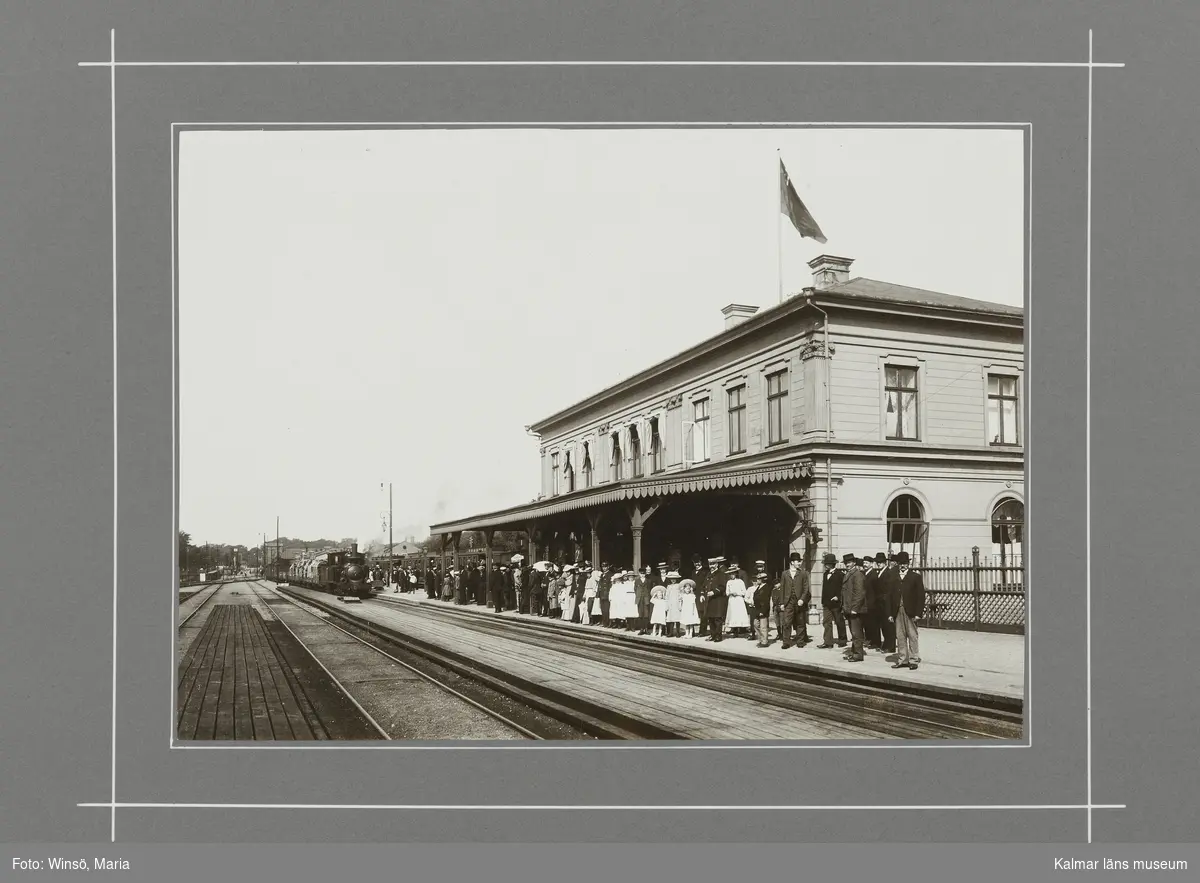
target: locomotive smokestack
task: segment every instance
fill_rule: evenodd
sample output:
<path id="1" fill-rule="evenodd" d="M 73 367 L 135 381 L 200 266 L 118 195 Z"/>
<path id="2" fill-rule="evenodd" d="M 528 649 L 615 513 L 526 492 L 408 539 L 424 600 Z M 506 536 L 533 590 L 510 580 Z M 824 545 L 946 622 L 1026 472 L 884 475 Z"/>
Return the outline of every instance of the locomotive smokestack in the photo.
<path id="1" fill-rule="evenodd" d="M 353 554 L 357 554 L 358 552 L 358 544 L 356 543 L 351 543 L 351 553 Z"/>

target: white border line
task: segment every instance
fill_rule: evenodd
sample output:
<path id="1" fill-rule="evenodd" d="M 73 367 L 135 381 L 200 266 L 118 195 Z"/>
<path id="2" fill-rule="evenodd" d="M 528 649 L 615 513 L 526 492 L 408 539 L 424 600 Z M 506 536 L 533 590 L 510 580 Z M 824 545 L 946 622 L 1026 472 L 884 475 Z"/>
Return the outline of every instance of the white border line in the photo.
<path id="1" fill-rule="evenodd" d="M 1093 843 L 1092 785 L 1092 740 L 1091 593 L 1092 578 L 1091 557 L 1092 540 L 1091 521 L 1091 281 L 1092 165 L 1093 95 L 1093 71 L 1089 63 L 1088 72 L 1088 99 L 1086 217 L 1085 335 L 1085 374 L 1086 378 L 1085 423 L 1086 446 L 1085 451 L 1085 465 L 1086 485 L 1085 489 L 1086 623 L 1087 743 L 1087 843 Z M 1088 37 L 1089 62 L 1093 55 L 1093 31 L 1089 28 Z"/>
<path id="2" fill-rule="evenodd" d="M 118 432 L 118 357 L 117 292 L 117 230 L 116 189 L 116 92 L 115 28 L 110 33 L 110 63 L 111 162 L 112 264 L 113 376 L 113 583 L 112 689 L 111 754 L 111 791 L 113 804 L 110 825 L 111 842 L 115 842 L 116 769 L 117 687 L 117 600 L 118 584 L 119 488 L 118 475 L 119 455 Z"/>
<path id="3" fill-rule="evenodd" d="M 643 810 L 648 811 L 817 811 L 840 810 L 864 811 L 875 810 L 891 811 L 902 810 L 1028 810 L 1127 809 L 1126 804 L 1087 805 L 1083 804 L 1058 804 L 882 805 L 556 805 L 431 804 L 394 805 L 380 804 L 202 803 L 134 802 L 114 804 L 97 802 L 93 803 L 77 803 L 76 807 L 87 808 L 107 807 L 112 805 L 128 808 L 223 809 L 412 810 L 420 811 L 505 810 L 559 811 L 564 810 L 607 811 Z"/>
<path id="4" fill-rule="evenodd" d="M 1022 749 L 1032 747 L 1027 697 L 1032 684 L 1030 640 L 1026 633 L 1023 666 L 1023 741 L 986 742 L 975 740 L 959 740 L 949 744 L 939 741 L 875 739 L 849 743 L 816 740 L 739 744 L 671 744 L 606 742 L 577 744 L 527 743 L 410 745 L 396 739 L 374 744 L 208 743 L 193 744 L 176 739 L 176 695 L 172 691 L 169 749 L 184 751 L 250 750 L 255 751 L 372 751 L 393 750 L 416 751 L 490 751 L 717 750 L 765 750 L 885 748 L 892 749 Z M 184 131 L 262 131 L 319 128 L 335 133 L 346 132 L 352 125 L 393 131 L 420 130 L 433 127 L 517 129 L 530 128 L 553 130 L 566 127 L 713 128 L 875 128 L 1018 129 L 1032 131 L 1032 122 L 903 122 L 877 123 L 849 122 L 645 122 L 532 122 L 496 123 L 484 121 L 434 122 L 379 121 L 368 123 L 309 122 L 283 123 L 238 121 L 234 122 L 171 122 L 172 156 L 176 138 Z M 1030 174 L 1030 199 L 1026 213 L 1027 224 L 1031 224 L 1032 184 L 1032 144 L 1022 146 L 1022 156 Z M 172 665 L 177 665 L 176 653 L 178 636 L 176 627 L 172 642 Z M 172 310 L 178 297 L 177 279 L 172 275 Z M 1025 254 L 1026 275 L 1030 274 L 1030 254 Z M 178 243 L 172 238 L 173 266 Z M 173 386 L 172 393 L 177 412 L 177 388 Z M 1022 481 L 1028 484 L 1028 459 Z M 173 514 L 178 532 L 178 502 Z M 176 173 L 173 165 L 171 186 L 175 187 Z M 1029 320 L 1026 316 L 1024 332 L 1028 333 Z M 1027 430 L 1025 447 L 1030 434 Z"/>
<path id="5" fill-rule="evenodd" d="M 884 809 L 1086 809 L 1088 816 L 1088 842 L 1092 843 L 1092 817 L 1094 809 L 1114 809 L 1125 808 L 1125 804 L 1096 805 L 1092 803 L 1091 750 L 1091 562 L 1090 485 L 1091 473 L 1090 450 L 1090 377 L 1091 231 L 1092 122 L 1093 84 L 1093 71 L 1095 67 L 1114 68 L 1124 68 L 1124 63 L 1098 63 L 1094 61 L 1093 44 L 1093 32 L 1089 29 L 1089 58 L 1087 64 L 1079 63 L 965 62 L 764 62 L 577 62 L 260 62 L 256 63 L 220 62 L 213 63 L 193 62 L 117 62 L 115 56 L 115 28 L 110 33 L 110 59 L 107 63 L 99 62 L 79 62 L 79 67 L 101 67 L 107 65 L 110 69 L 111 112 L 112 224 L 113 275 L 113 349 L 114 361 L 113 372 L 114 466 L 114 523 L 113 528 L 114 546 L 113 589 L 113 689 L 111 799 L 108 803 L 81 803 L 76 805 L 83 807 L 109 807 L 111 813 L 112 839 L 115 843 L 115 812 L 118 805 L 125 807 L 187 807 L 238 808 L 243 806 L 257 808 L 352 808 L 347 806 L 304 804 L 181 804 L 159 803 L 119 803 L 115 800 L 116 768 L 115 741 L 116 737 L 116 715 L 117 581 L 118 518 L 117 493 L 118 464 L 117 347 L 118 340 L 116 319 L 117 290 L 116 187 L 116 134 L 115 73 L 117 67 L 182 67 L 227 66 L 406 66 L 414 67 L 436 66 L 486 66 L 491 67 L 514 66 L 619 66 L 623 67 L 672 66 L 688 66 L 693 67 L 716 66 L 809 67 L 832 66 L 887 67 L 965 67 L 1072 68 L 1086 67 L 1088 71 L 1087 206 L 1086 248 L 1087 256 L 1085 301 L 1086 309 L 1086 345 L 1087 367 L 1086 433 L 1087 437 L 1086 470 L 1087 529 L 1086 542 L 1087 566 L 1086 592 L 1087 604 L 1087 663 L 1088 789 L 1088 802 L 1083 804 L 1003 806 L 999 805 L 953 806 L 926 805 L 903 807 L 857 806 L 793 807 L 770 806 L 761 808 L 766 810 L 791 809 L 818 809 L 822 810 L 855 809 L 861 810 Z M 461 806 L 414 806 L 409 807 L 397 806 L 393 807 L 373 806 L 367 808 L 451 809 L 455 808 L 493 810 L 498 809 L 538 809 L 532 806 Z M 1027 276 L 1031 276 L 1032 159 L 1031 130 L 1030 126 L 1030 147 L 1028 152 L 1030 204 L 1028 208 L 1028 233 L 1031 243 L 1026 256 Z M 751 807 L 712 807 L 680 806 L 676 807 L 612 807 L 619 809 L 714 809 L 745 810 Z M 1026 634 L 1026 685 L 1027 697 L 1030 692 L 1031 680 L 1028 669 L 1029 634 Z M 547 806 L 550 810 L 575 809 L 603 809 L 607 807 Z M 174 202 L 174 160 L 172 160 L 172 202 Z M 811 126 L 837 125 L 833 123 L 810 123 Z M 175 123 L 172 127 L 172 155 L 174 152 L 174 135 Z M 1028 479 L 1029 463 L 1027 451 L 1026 458 L 1026 478 Z M 173 234 L 172 255 L 173 268 L 175 259 Z M 172 304 L 172 315 L 176 314 L 174 298 Z M 175 287 L 174 270 L 171 286 Z M 174 229 L 174 211 L 172 211 L 172 225 Z M 934 125 L 953 125 L 948 123 L 939 123 Z M 750 749 L 761 746 L 744 746 Z M 783 747 L 807 747 L 803 746 L 778 746 Z M 642 123 L 626 125 L 647 125 Z M 175 344 L 174 339 L 172 345 L 174 352 Z M 707 123 L 712 126 L 721 124 Z M 614 125 L 610 123 L 597 125 Z"/>
<path id="6" fill-rule="evenodd" d="M 786 68 L 813 67 L 953 68 L 1124 68 L 1124 62 L 977 62 L 927 61 L 834 61 L 765 60 L 755 61 L 701 60 L 671 60 L 661 61 L 639 60 L 452 60 L 312 61 L 225 61 L 213 62 L 191 61 L 131 61 L 117 63 L 122 67 L 485 67 L 614 67 L 627 68 L 650 67 L 763 67 Z M 79 67 L 94 67 L 109 66 L 111 62 L 85 62 L 77 62 Z"/>

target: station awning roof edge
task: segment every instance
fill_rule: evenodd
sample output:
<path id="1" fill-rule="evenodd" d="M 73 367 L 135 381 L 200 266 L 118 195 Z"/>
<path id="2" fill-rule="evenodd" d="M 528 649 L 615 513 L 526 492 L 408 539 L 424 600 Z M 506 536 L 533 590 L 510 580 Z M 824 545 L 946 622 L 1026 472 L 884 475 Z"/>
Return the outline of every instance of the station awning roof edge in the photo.
<path id="1" fill-rule="evenodd" d="M 732 469 L 728 468 L 658 475 L 606 484 L 593 488 L 540 500 L 517 507 L 430 526 L 431 535 L 522 525 L 534 520 L 571 511 L 598 507 L 609 503 L 750 486 L 780 481 L 806 479 L 812 476 L 812 462 L 805 457 L 784 462 Z"/>

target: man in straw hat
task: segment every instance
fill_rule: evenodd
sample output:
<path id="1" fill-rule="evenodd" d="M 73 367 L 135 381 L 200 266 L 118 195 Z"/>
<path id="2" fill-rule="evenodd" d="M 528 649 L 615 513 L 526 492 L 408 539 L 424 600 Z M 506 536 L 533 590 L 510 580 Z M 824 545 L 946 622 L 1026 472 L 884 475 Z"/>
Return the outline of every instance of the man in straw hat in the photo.
<path id="1" fill-rule="evenodd" d="M 818 649 L 829 649 L 833 647 L 833 628 L 836 623 L 838 639 L 837 645 L 844 648 L 846 644 L 846 625 L 842 610 L 842 586 L 843 574 L 837 567 L 837 557 L 831 553 L 826 553 L 823 558 L 825 569 L 822 578 L 822 591 L 821 600 L 823 611 L 823 642 Z"/>
<path id="2" fill-rule="evenodd" d="M 522 609 L 526 609 L 528 588 L 530 577 L 528 568 L 524 567 L 524 556 L 515 553 L 511 560 L 511 566 L 508 573 L 506 583 L 506 598 L 509 608 L 516 608 L 519 614 Z"/>
<path id="3" fill-rule="evenodd" d="M 908 667 L 911 671 L 918 668 L 919 653 L 918 632 L 916 621 L 923 616 L 926 598 L 926 592 L 921 574 L 909 567 L 909 553 L 902 551 L 896 554 L 897 577 L 892 583 L 892 594 L 890 600 L 891 621 L 895 623 L 898 659 L 893 668 Z"/>

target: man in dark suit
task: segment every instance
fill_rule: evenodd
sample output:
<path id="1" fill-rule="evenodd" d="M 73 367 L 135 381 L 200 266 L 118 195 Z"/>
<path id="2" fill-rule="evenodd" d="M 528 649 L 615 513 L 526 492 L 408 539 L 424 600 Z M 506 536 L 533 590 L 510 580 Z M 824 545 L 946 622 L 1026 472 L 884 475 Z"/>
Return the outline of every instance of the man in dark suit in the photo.
<path id="1" fill-rule="evenodd" d="M 581 606 L 584 602 L 584 594 L 587 580 L 592 572 L 591 562 L 585 561 L 572 573 L 571 586 L 571 592 L 575 602 L 571 622 L 582 622 L 582 617 L 580 610 Z"/>
<path id="2" fill-rule="evenodd" d="M 708 623 L 706 611 L 707 601 L 707 583 L 711 576 L 710 571 L 700 556 L 696 555 L 693 559 L 693 574 L 692 578 L 696 584 L 694 591 L 698 616 L 700 620 L 699 636 L 706 637 L 708 633 Z"/>
<path id="3" fill-rule="evenodd" d="M 823 635 L 824 640 L 818 649 L 828 649 L 833 647 L 833 628 L 836 623 L 838 637 L 837 646 L 845 648 L 846 644 L 846 625 L 842 610 L 842 587 L 843 573 L 837 569 L 837 560 L 834 554 L 826 553 L 823 558 L 825 569 L 822 579 Z"/>
<path id="4" fill-rule="evenodd" d="M 878 581 L 878 593 L 880 600 L 880 608 L 879 613 L 883 653 L 894 653 L 896 649 L 896 632 L 894 619 L 891 608 L 891 599 L 897 590 L 895 582 L 898 578 L 898 567 L 895 560 L 896 556 L 892 553 L 885 556 L 886 566 L 879 572 Z"/>
<path id="5" fill-rule="evenodd" d="M 794 552 L 789 555 L 789 566 L 782 576 L 780 582 L 780 598 L 781 614 L 780 635 L 783 649 L 788 649 L 795 643 L 802 648 L 810 641 L 807 632 L 807 612 L 811 597 L 810 578 L 803 566 L 803 560 L 800 553 Z M 792 638 L 793 629 L 797 633 L 794 643 Z"/>
<path id="6" fill-rule="evenodd" d="M 598 588 L 598 597 L 600 601 L 601 613 L 601 626 L 606 628 L 611 626 L 610 613 L 610 595 L 615 569 L 607 563 L 603 566 Z"/>
<path id="7" fill-rule="evenodd" d="M 726 583 L 730 576 L 722 571 L 721 566 L 725 559 L 720 556 L 709 559 L 709 565 L 714 569 L 706 583 L 706 615 L 710 633 L 707 640 L 717 642 L 722 641 L 725 616 L 727 608 Z"/>
<path id="8" fill-rule="evenodd" d="M 891 600 L 891 619 L 895 622 L 898 659 L 893 668 L 907 667 L 912 670 L 918 669 L 919 651 L 917 622 L 923 615 L 926 598 L 926 592 L 921 574 L 909 567 L 909 553 L 901 551 L 897 555 L 898 574 L 894 584 L 895 590 Z"/>
<path id="9" fill-rule="evenodd" d="M 544 615 L 543 609 L 547 600 L 548 588 L 548 583 L 552 576 L 551 571 L 533 570 L 530 575 L 530 596 L 528 613 L 533 616 L 540 616 Z"/>
<path id="10" fill-rule="evenodd" d="M 861 567 L 861 559 L 852 554 L 846 554 L 843 560 L 846 569 L 842 587 L 844 610 L 851 632 L 851 646 L 845 657 L 851 662 L 864 662 L 864 631 L 862 619 L 865 608 L 866 598 L 864 573 Z"/>
<path id="11" fill-rule="evenodd" d="M 645 635 L 649 633 L 651 567 L 647 564 L 636 578 L 634 586 L 635 601 L 638 609 L 638 618 L 635 627 L 640 635 Z"/>
<path id="12" fill-rule="evenodd" d="M 876 568 L 886 562 L 886 556 L 879 552 L 874 558 L 868 556 L 864 557 L 864 585 L 866 593 L 865 611 L 863 617 L 865 649 L 881 649 L 880 613 L 883 607 L 879 592 L 879 572 Z"/>

